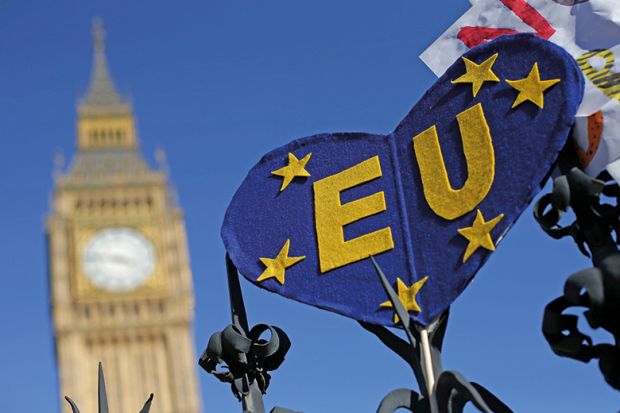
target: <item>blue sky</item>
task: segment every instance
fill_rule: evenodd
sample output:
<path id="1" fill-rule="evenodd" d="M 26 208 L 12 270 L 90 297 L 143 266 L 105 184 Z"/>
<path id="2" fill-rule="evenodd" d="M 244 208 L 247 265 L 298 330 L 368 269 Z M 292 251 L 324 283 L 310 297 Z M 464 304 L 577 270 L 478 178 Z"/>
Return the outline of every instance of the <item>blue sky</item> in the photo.
<path id="1" fill-rule="evenodd" d="M 93 16 L 102 16 L 107 32 L 108 58 L 116 84 L 134 103 L 143 153 L 150 158 L 157 147 L 167 150 L 172 177 L 185 212 L 196 295 L 196 348 L 200 353 L 211 334 L 229 323 L 223 247 L 218 232 L 227 203 L 249 169 L 264 153 L 295 138 L 328 131 L 389 132 L 436 79 L 417 56 L 470 5 L 467 0 L 311 1 L 288 0 L 238 1 L 70 1 L 0 0 L 0 182 L 1 204 L 0 259 L 1 264 L 0 321 L 2 332 L 0 359 L 0 412 L 58 412 L 60 404 L 49 310 L 44 224 L 52 182 L 53 154 L 61 151 L 69 160 L 75 149 L 75 102 L 87 88 L 91 65 L 90 27 Z M 595 363 L 587 365 L 554 356 L 539 331 L 544 305 L 560 293 L 566 276 L 589 265 L 569 240 L 552 241 L 538 229 L 528 209 L 466 292 L 454 303 L 444 349 L 444 365 L 488 387 L 517 412 L 617 412 L 620 399 L 604 382 Z M 250 321 L 274 324 L 285 329 L 294 343 L 285 363 L 274 375 L 265 403 L 310 413 L 373 412 L 384 395 L 397 387 L 415 387 L 413 376 L 399 359 L 350 319 L 291 302 L 242 282 Z M 241 411 L 227 386 L 200 371 L 204 412 Z"/>

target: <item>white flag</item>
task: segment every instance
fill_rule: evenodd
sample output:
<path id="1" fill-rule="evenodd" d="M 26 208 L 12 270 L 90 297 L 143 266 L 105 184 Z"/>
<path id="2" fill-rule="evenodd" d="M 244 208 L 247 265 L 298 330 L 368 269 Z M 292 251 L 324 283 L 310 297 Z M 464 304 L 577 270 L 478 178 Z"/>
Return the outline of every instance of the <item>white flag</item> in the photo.
<path id="1" fill-rule="evenodd" d="M 470 48 L 505 34 L 522 33 L 532 33 L 560 45 L 576 59 L 586 78 L 585 95 L 576 120 L 575 135 L 579 156 L 587 173 L 594 177 L 606 168 L 616 181 L 620 182 L 620 104 L 620 0 L 511 0 L 474 0 L 471 8 L 429 47 L 420 57 L 436 75 L 440 76 L 457 59 Z"/>

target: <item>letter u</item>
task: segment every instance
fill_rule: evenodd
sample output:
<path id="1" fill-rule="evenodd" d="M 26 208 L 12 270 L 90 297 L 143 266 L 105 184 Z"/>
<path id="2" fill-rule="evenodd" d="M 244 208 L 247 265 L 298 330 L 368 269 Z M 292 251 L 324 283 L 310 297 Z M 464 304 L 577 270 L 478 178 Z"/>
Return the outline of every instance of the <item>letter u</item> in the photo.
<path id="1" fill-rule="evenodd" d="M 481 105 L 480 103 L 456 115 L 462 140 L 468 175 L 464 185 L 459 189 L 454 189 L 450 183 L 438 138 L 436 127 L 433 126 L 417 135 L 413 139 L 414 152 L 419 168 L 425 197 L 431 209 L 439 216 L 447 220 L 454 220 L 473 210 L 487 195 L 492 185 L 494 179 L 495 161 L 491 134 Z"/>

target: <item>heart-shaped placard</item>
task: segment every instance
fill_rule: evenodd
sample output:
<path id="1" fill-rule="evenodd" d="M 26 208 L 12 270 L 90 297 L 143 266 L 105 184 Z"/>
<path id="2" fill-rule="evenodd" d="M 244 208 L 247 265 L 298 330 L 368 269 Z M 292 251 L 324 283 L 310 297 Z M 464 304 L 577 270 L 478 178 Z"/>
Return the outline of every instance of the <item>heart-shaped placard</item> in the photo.
<path id="1" fill-rule="evenodd" d="M 413 318 L 419 324 L 428 325 L 462 292 L 540 188 L 566 140 L 583 93 L 583 78 L 573 58 L 554 44 L 527 34 L 503 37 L 473 49 L 453 64 L 389 136 L 360 133 L 322 134 L 296 140 L 265 155 L 249 173 L 235 195 L 227 211 L 221 233 L 227 251 L 240 272 L 253 283 L 287 297 L 363 321 L 387 325 L 395 323 L 394 312 L 368 258 L 374 255 Z"/>

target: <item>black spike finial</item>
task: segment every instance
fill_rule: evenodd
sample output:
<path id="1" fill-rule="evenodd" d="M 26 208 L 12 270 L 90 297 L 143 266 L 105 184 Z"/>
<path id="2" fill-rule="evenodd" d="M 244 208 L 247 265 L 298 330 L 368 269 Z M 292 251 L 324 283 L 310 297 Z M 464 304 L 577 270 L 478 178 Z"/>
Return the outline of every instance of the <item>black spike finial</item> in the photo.
<path id="1" fill-rule="evenodd" d="M 109 409 L 108 404 L 104 374 L 103 367 L 101 362 L 99 362 L 98 371 L 98 413 L 109 413 Z M 152 402 L 154 396 L 152 392 L 142 408 L 139 413 L 149 413 Z M 75 403 L 72 399 L 65 395 L 65 398 L 70 405 L 73 413 L 80 413 L 80 411 Z"/>
<path id="2" fill-rule="evenodd" d="M 104 374 L 102 364 L 103 363 L 99 362 L 98 371 L 98 413 L 109 413 L 108 403 L 107 398 L 105 382 Z"/>

